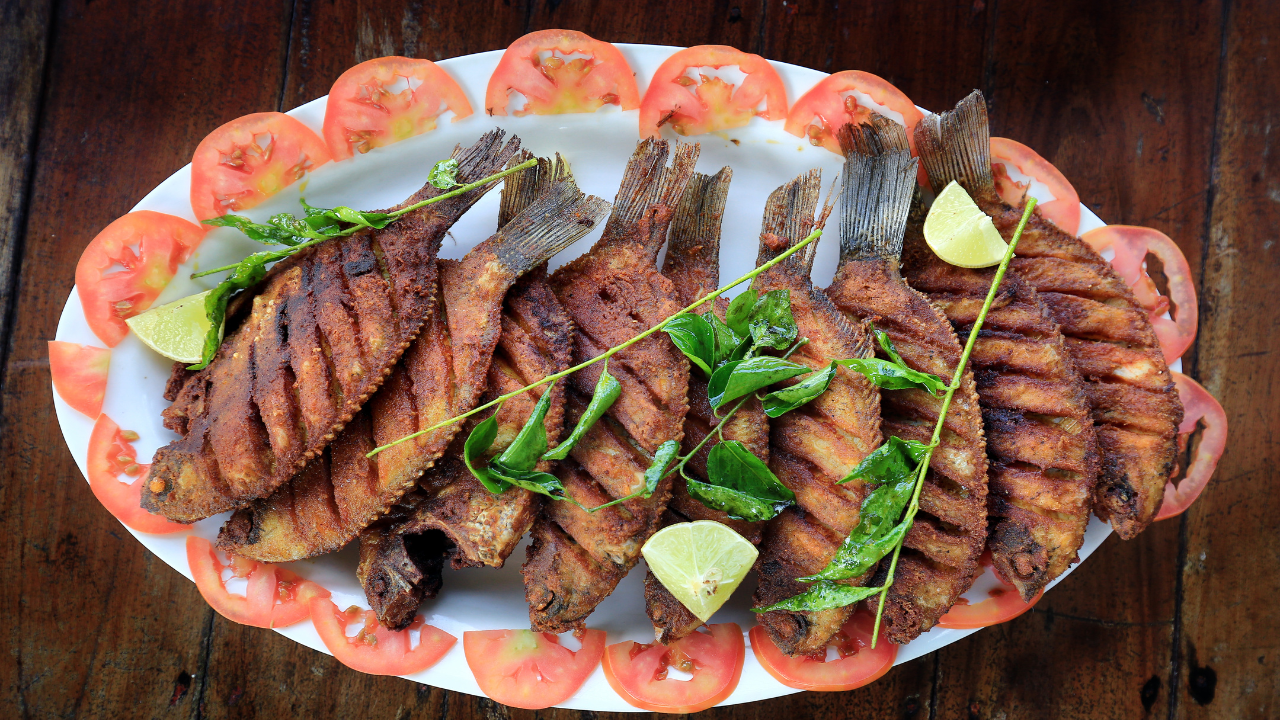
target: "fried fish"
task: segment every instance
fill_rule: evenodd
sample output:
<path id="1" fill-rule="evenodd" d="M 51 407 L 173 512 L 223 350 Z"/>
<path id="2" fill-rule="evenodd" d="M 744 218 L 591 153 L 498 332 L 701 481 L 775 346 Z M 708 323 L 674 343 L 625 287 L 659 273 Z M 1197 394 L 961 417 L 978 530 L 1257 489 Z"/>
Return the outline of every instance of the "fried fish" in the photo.
<path id="1" fill-rule="evenodd" d="M 419 478 L 443 453 L 460 427 L 455 423 L 389 448 L 371 458 L 366 456 L 374 448 L 413 434 L 475 407 L 488 385 L 488 370 L 500 335 L 503 298 L 516 279 L 590 231 L 607 210 L 608 202 L 582 194 L 569 176 L 552 184 L 534 203 L 492 237 L 471 250 L 461 261 L 439 261 L 441 307 L 385 384 L 324 453 L 308 464 L 298 476 L 268 497 L 236 512 L 219 533 L 219 548 L 258 560 L 276 562 L 313 556 L 341 548 L 415 486 Z"/>
<path id="2" fill-rule="evenodd" d="M 870 322 L 887 335 L 906 364 L 916 370 L 937 375 L 950 385 L 963 350 L 948 320 L 927 298 L 907 285 L 899 271 L 904 230 L 916 186 L 917 161 L 911 157 L 904 128 L 879 115 L 867 125 L 845 128 L 842 139 L 846 154 L 840 228 L 841 255 L 838 270 L 827 295 L 852 320 Z M 883 612 L 887 638 L 902 645 L 932 627 L 972 584 L 987 537 L 987 459 L 982 417 L 972 371 L 967 368 L 950 404 L 938 448 L 933 452 L 913 527 L 907 535 Z M 944 402 L 922 389 L 881 391 L 882 433 L 928 444 Z M 879 603 L 876 595 L 868 603 Z"/>
<path id="3" fill-rule="evenodd" d="M 783 511 L 766 526 L 756 566 L 761 581 L 753 598 L 757 608 L 766 606 L 804 592 L 808 586 L 796 578 L 820 572 L 833 557 L 840 544 L 857 523 L 867 488 L 860 479 L 840 484 L 859 463 L 880 444 L 880 397 L 877 388 L 862 375 L 840 366 L 826 392 L 805 405 L 771 421 L 769 467 L 796 496 L 796 506 Z M 851 323 L 809 278 L 817 243 L 812 243 L 757 277 L 753 286 L 760 292 L 783 289 L 790 292 L 791 308 L 801 337 L 809 339 L 789 359 L 819 371 L 836 359 L 873 357 L 874 352 L 869 333 L 861 322 Z M 814 215 L 819 199 L 821 176 L 816 169 L 786 184 L 770 195 L 765 211 L 758 264 L 770 260 L 805 237 L 826 219 L 826 210 L 815 224 Z M 852 606 L 815 612 L 769 611 L 758 617 L 779 649 L 791 656 L 819 653 L 852 613 Z M 865 576 L 848 581 L 857 585 L 866 582 Z"/>
<path id="4" fill-rule="evenodd" d="M 641 142 L 627 165 L 612 215 L 599 242 L 589 252 L 558 270 L 549 280 L 553 290 L 576 324 L 574 362 L 585 361 L 629 340 L 682 309 L 672 282 L 659 273 L 655 264 L 679 200 L 690 178 L 698 152 L 696 145 L 677 145 L 672 168 L 665 167 L 670 147 L 663 141 L 648 140 Z M 546 503 L 542 517 L 535 522 L 523 572 L 533 628 L 555 633 L 576 629 L 637 562 L 642 544 L 658 529 L 671 492 L 671 479 L 663 480 L 649 499 L 638 497 L 590 514 L 569 502 Z M 566 492 L 584 507 L 595 507 L 645 488 L 644 473 L 662 443 L 682 440 L 690 370 L 686 359 L 663 333 L 656 333 L 613 356 L 607 370 L 621 385 L 621 394 L 603 418 L 595 424 L 556 470 Z M 585 409 L 603 366 L 597 364 L 569 378 L 566 421 L 574 424 Z"/>
<path id="5" fill-rule="evenodd" d="M 379 230 L 366 230 L 314 246 L 278 263 L 254 292 L 251 310 L 238 327 L 230 327 L 218 353 L 206 368 L 192 375 L 179 368 L 166 396 L 174 402 L 164 413 L 165 426 L 183 436 L 158 450 L 142 492 L 141 507 L 187 524 L 268 496 L 324 450 L 378 388 L 433 314 L 437 251 L 446 232 L 494 183 L 481 188 L 419 209 Z M 455 148 L 459 182 L 475 181 L 499 171 L 520 147 L 518 138 L 503 144 L 503 132 L 493 130 L 469 148 Z M 428 183 L 399 208 L 442 193 Z"/>
<path id="6" fill-rule="evenodd" d="M 480 413 L 457 434 L 445 456 L 387 516 L 360 533 L 361 556 L 357 574 L 370 603 L 384 626 L 397 629 L 411 622 L 422 599 L 434 597 L 441 585 L 440 573 L 446 560 L 454 567 L 502 566 L 539 513 L 541 496 L 513 486 L 498 496 L 484 488 L 462 463 L 462 443 L 471 428 L 492 413 Z M 488 386 L 482 401 L 487 402 L 570 367 L 573 324 L 547 285 L 545 266 L 522 276 L 508 292 L 503 306 L 501 335 L 488 372 Z M 545 186 L 565 176 L 569 168 L 565 163 L 552 164 L 544 160 L 534 169 L 508 178 L 502 192 L 499 228 L 520 213 Z M 491 450 L 496 453 L 508 447 L 547 389 L 544 385 L 505 401 L 498 412 L 498 434 Z M 552 397 L 544 423 L 549 443 L 554 446 L 561 433 L 564 415 L 564 386 L 560 382 L 551 387 Z"/>
<path id="7" fill-rule="evenodd" d="M 1183 416 L 1182 406 L 1150 321 L 1129 288 L 1107 261 L 1080 239 L 1063 231 L 1035 210 L 1022 236 L 1012 266 L 1038 294 L 1065 337 L 1067 350 L 1084 379 L 1096 431 L 1100 462 L 1093 510 L 1124 539 L 1132 539 L 1150 524 L 1160 509 L 1165 486 L 1175 466 L 1178 428 Z M 1007 205 L 995 191 L 991 170 L 989 134 L 984 97 L 976 90 L 951 112 L 929 118 L 917 128 L 917 143 L 926 143 L 931 157 L 952 159 L 936 168 L 925 165 L 936 190 L 954 178 L 967 190 L 1007 239 L 1012 235 L 1022 215 L 1022 208 Z"/>
<path id="8" fill-rule="evenodd" d="M 719 259 L 721 227 L 732 170 L 726 166 L 713 176 L 695 173 L 681 200 L 671 225 L 663 273 L 674 285 L 678 302 L 686 307 L 719 287 Z M 707 392 L 707 377 L 692 369 L 689 390 L 689 411 L 685 418 L 681 455 L 687 454 L 705 440 L 704 444 L 685 466 L 686 472 L 700 479 L 706 480 L 708 452 L 719 440 L 707 436 L 720 421 L 710 405 Z M 666 644 L 686 636 L 703 624 L 659 582 L 652 572 L 648 572 L 645 581 L 646 610 L 655 627 L 658 642 Z M 732 519 L 722 511 L 709 508 L 690 496 L 684 478 L 675 476 L 673 492 L 663 524 L 702 520 L 713 520 L 729 526 L 754 544 L 760 541 L 762 524 Z M 723 439 L 740 441 L 760 459 L 768 461 L 769 424 L 760 401 L 752 397 L 723 425 Z M 726 302 L 718 302 L 716 312 L 723 318 Z"/>

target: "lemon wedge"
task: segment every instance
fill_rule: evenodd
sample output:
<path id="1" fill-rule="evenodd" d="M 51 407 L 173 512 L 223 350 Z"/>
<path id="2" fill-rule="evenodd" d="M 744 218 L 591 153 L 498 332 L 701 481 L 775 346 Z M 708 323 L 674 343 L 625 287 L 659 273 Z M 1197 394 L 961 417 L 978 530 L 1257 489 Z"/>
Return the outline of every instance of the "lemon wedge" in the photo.
<path id="1" fill-rule="evenodd" d="M 651 571 L 670 593 L 703 622 L 707 621 L 724 603 L 741 582 L 755 561 L 758 553 L 752 544 L 729 527 L 713 521 L 704 520 L 670 525 L 652 536 L 642 548 L 642 553 Z"/>
<path id="2" fill-rule="evenodd" d="M 200 362 L 202 358 L 204 340 L 211 325 L 205 311 L 205 299 L 210 290 L 183 298 L 127 319 L 126 323 L 142 342 L 161 355 L 177 361 L 192 364 Z"/>
<path id="3" fill-rule="evenodd" d="M 984 213 L 960 185 L 952 180 L 934 200 L 924 223 L 924 236 L 929 247 L 943 260 L 950 264 L 967 268 L 981 268 L 1000 264 L 1008 247 L 989 217 Z"/>

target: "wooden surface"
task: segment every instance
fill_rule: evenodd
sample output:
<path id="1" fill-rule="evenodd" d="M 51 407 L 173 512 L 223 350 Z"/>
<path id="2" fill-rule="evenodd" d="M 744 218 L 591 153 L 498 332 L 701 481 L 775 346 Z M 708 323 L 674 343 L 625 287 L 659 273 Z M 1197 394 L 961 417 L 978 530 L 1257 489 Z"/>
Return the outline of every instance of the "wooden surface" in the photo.
<path id="1" fill-rule="evenodd" d="M 1280 71 L 1269 54 L 1280 39 L 1280 10 L 1265 0 L 1181 2 L 872 2 L 791 0 L 691 2 L 612 3 L 581 0 L 416 2 L 409 0 L 296 0 L 180 3 L 169 0 L 5 0 L 0 12 L 0 527 L 0 607 L 8 607 L 0 656 L 0 717 L 166 717 L 569 718 L 579 713 L 512 711 L 484 699 L 355 672 L 273 633 L 232 625 L 205 607 L 194 586 L 131 540 L 94 499 L 61 440 L 53 410 L 45 341 L 52 338 L 80 251 L 92 236 L 188 160 L 197 142 L 216 125 L 247 112 L 290 108 L 323 94 L 342 69 L 387 53 L 440 59 L 503 47 L 528 30 L 566 26 L 612 41 L 690 45 L 717 42 L 825 71 L 860 69 L 883 75 L 924 107 L 946 109 L 976 86 L 989 98 L 993 133 L 1027 142 L 1059 167 L 1103 220 L 1159 227 L 1179 242 L 1201 287 L 1200 338 L 1183 362 L 1227 407 L 1232 437 L 1213 484 L 1185 517 L 1161 523 L 1130 543 L 1113 538 L 1027 615 L 898 668 L 876 684 L 847 694 L 809 693 L 705 713 L 715 718 L 1266 718 L 1280 716 L 1280 540 L 1274 428 L 1280 427 L 1277 229 L 1280 224 L 1280 157 L 1270 133 L 1280 130 Z"/>

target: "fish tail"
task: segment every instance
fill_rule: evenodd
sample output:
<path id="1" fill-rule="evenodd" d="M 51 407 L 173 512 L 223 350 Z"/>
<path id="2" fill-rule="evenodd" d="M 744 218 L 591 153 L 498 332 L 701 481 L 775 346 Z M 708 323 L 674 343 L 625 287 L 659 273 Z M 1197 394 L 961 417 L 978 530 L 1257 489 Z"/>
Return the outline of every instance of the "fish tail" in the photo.
<path id="1" fill-rule="evenodd" d="M 838 138 L 842 151 L 846 156 L 854 152 L 872 156 L 880 155 L 892 150 L 911 150 L 905 127 L 886 117 L 877 114 L 860 124 L 847 124 L 838 131 Z"/>
<path id="2" fill-rule="evenodd" d="M 502 228 L 529 206 L 542 193 L 555 182 L 571 177 L 568 163 L 557 153 L 554 158 L 537 158 L 537 165 L 505 178 L 500 203 L 498 227 Z M 522 150 L 507 163 L 508 169 L 534 158 L 533 154 L 526 150 Z"/>
<path id="3" fill-rule="evenodd" d="M 679 201 L 670 227 L 667 260 L 669 266 L 674 259 L 686 264 L 695 264 L 714 274 L 718 269 L 722 220 L 729 186 L 732 179 L 732 169 L 726 166 L 714 175 L 694 173 Z"/>
<path id="4" fill-rule="evenodd" d="M 873 131 L 868 133 L 860 132 L 857 147 L 878 151 L 868 154 L 854 148 L 847 152 L 844 168 L 844 182 L 841 193 L 840 240 L 840 263 L 881 258 L 897 260 L 902 254 L 904 232 L 916 184 L 917 162 L 908 149 L 885 150 L 878 133 Z"/>
<path id="5" fill-rule="evenodd" d="M 474 182 L 499 172 L 506 167 L 509 161 L 520 152 L 520 139 L 515 136 L 504 142 L 505 132 L 496 129 L 485 134 L 475 143 L 468 147 L 456 146 L 451 157 L 458 162 L 457 183 L 462 184 Z M 433 211 L 449 220 L 455 220 L 463 214 L 490 190 L 496 187 L 498 180 L 429 206 Z M 439 189 L 429 183 L 407 202 L 411 203 L 443 194 L 448 191 Z"/>
<path id="6" fill-rule="evenodd" d="M 650 138 L 640 142 L 627 165 L 619 191 L 615 199 L 613 212 L 605 228 L 602 242 L 631 236 L 629 231 L 640 225 L 645 215 L 653 206 L 658 205 L 674 210 L 691 177 L 699 152 L 698 144 L 677 144 L 672 166 L 667 168 L 666 163 L 671 148 L 667 141 Z M 667 229 L 663 226 L 645 234 L 655 254 L 665 239 Z"/>
<path id="7" fill-rule="evenodd" d="M 757 266 L 773 259 L 792 246 L 805 239 L 814 229 L 823 227 L 830 210 L 828 205 L 816 219 L 815 215 L 821 194 L 821 170 L 813 169 L 778 188 L 768 197 L 763 220 Z M 781 265 L 807 276 L 811 272 L 818 242 L 813 242 L 787 258 Z"/>
<path id="8" fill-rule="evenodd" d="M 985 102 L 980 91 L 976 90 L 960 102 L 953 111 L 927 115 L 917 126 L 915 132 L 916 145 L 934 192 L 940 192 L 953 179 L 972 195 L 983 194 L 995 191 L 991 168 L 989 127 Z"/>
<path id="9" fill-rule="evenodd" d="M 495 243 L 494 251 L 501 263 L 517 277 L 539 265 L 591 231 L 609 212 L 610 204 L 601 198 L 583 195 L 570 174 L 552 181 L 529 205 L 502 228 L 494 239 Z"/>

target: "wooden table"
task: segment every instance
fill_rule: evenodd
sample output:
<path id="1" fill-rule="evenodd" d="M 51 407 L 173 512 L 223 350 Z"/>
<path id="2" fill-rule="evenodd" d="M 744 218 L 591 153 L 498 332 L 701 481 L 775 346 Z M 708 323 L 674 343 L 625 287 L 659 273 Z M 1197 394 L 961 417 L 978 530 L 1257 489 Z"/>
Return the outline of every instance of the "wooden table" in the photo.
<path id="1" fill-rule="evenodd" d="M 53 411 L 46 347 L 71 284 L 76 259 L 90 238 L 186 161 L 207 131 L 246 112 L 291 108 L 325 93 L 341 71 L 359 61 L 392 53 L 436 59 L 501 48 L 529 30 L 566 26 L 612 41 L 687 45 L 718 43 L 826 71 L 861 69 L 882 75 L 924 107 L 944 110 L 976 86 L 990 100 L 992 133 L 1025 141 L 1058 166 L 1105 221 L 1154 226 L 1177 239 L 1200 285 L 1200 335 L 1183 363 L 1228 409 L 1232 440 L 1212 486 L 1186 516 L 1159 524 L 1134 541 L 1111 540 L 1027 615 L 896 669 L 871 687 L 844 694 L 808 693 L 707 713 L 718 718 L 840 717 L 877 718 L 1259 718 L 1280 716 L 1279 493 L 1273 489 L 1280 410 L 1275 380 L 1280 339 L 1276 241 L 1280 193 L 1280 69 L 1270 63 L 1268 40 L 1280 44 L 1280 12 L 1264 0 L 1180 2 L 821 2 L 798 0 L 647 4 L 554 0 L 179 2 L 160 0 L 6 0 L 0 19 L 0 361 L 0 607 L 7 608 L 0 665 L 0 717 L 534 717 L 479 698 L 347 670 L 330 658 L 269 632 L 237 626 L 208 610 L 193 585 L 131 540 L 92 496 L 63 443 Z M 543 711 L 538 717 L 571 717 L 570 711 Z"/>

